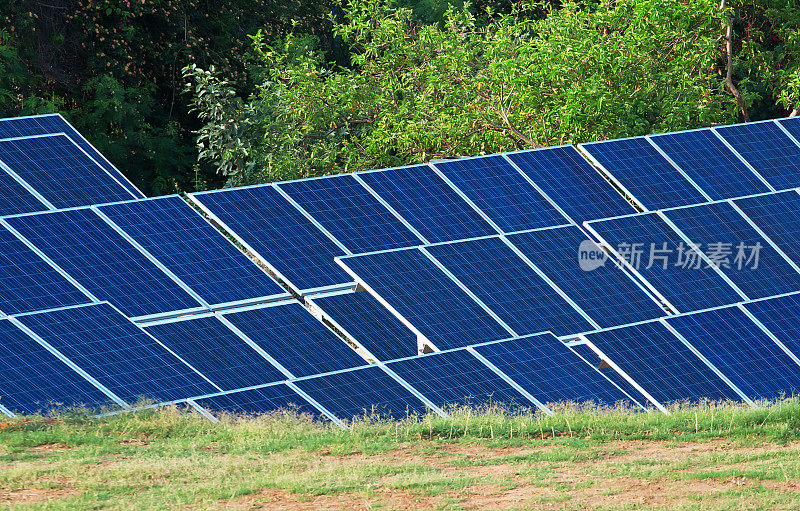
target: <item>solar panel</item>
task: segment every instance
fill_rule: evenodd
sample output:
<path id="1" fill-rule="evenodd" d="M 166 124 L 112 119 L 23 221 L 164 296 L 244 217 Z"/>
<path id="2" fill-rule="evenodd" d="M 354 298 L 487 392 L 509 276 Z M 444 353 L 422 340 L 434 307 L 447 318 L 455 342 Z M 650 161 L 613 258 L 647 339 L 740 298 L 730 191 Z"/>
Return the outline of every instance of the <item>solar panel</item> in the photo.
<path id="1" fill-rule="evenodd" d="M 673 402 L 696 401 L 703 399 L 740 401 L 742 397 L 698 357 L 679 339 L 660 322 L 651 322 L 587 334 L 586 338 L 637 383 L 659 403 L 663 405 Z"/>
<path id="2" fill-rule="evenodd" d="M 320 416 L 320 412 L 312 405 L 288 386 L 284 384 L 278 384 L 258 388 L 238 391 L 201 398 L 193 399 L 198 405 L 211 411 L 252 415 L 268 414 L 283 411 L 293 411 L 299 414 L 308 414 L 314 416 Z"/>
<path id="3" fill-rule="evenodd" d="M 76 144 L 63 134 L 0 140 L 0 160 L 4 163 L 55 207 L 63 208 L 138 198 L 111 176 L 93 160 Z"/>
<path id="4" fill-rule="evenodd" d="M 739 302 L 742 298 L 719 274 L 705 264 L 698 265 L 691 262 L 689 247 L 679 235 L 671 229 L 667 223 L 655 213 L 648 213 L 586 223 L 587 227 L 596 233 L 615 250 L 626 253 L 627 259 L 643 278 L 648 282 L 679 312 L 691 311 Z M 686 265 L 680 265 L 679 256 Z M 669 252 L 660 252 L 665 247 Z M 658 259 L 660 255 L 667 259 Z"/>
<path id="5" fill-rule="evenodd" d="M 340 260 L 367 285 L 374 293 L 386 302 L 439 349 L 447 349 L 485 341 L 509 337 L 510 333 L 420 251 L 415 249 L 401 250 L 346 257 Z"/>
<path id="6" fill-rule="evenodd" d="M 789 117 L 776 120 L 777 123 L 790 133 L 790 135 L 794 138 L 796 142 L 800 141 L 800 116 L 793 117 Z"/>
<path id="7" fill-rule="evenodd" d="M 8 320 L 0 320 L 0 368 L 0 403 L 12 412 L 27 414 L 45 413 L 53 408 L 60 409 L 83 405 L 94 408 L 100 405 L 111 403 L 110 398 L 59 359 L 36 341 L 20 330 Z"/>
<path id="8" fill-rule="evenodd" d="M 639 203 L 650 210 L 704 202 L 707 200 L 702 193 L 643 137 L 582 144 L 578 146 L 590 155 L 592 159 Z"/>
<path id="9" fill-rule="evenodd" d="M 654 142 L 688 175 L 713 199 L 722 199 L 769 191 L 772 190 L 709 129 L 697 130 L 651 136 L 650 140 Z"/>
<path id="10" fill-rule="evenodd" d="M 632 398 L 624 393 L 609 380 L 583 360 L 551 334 L 542 334 L 477 346 L 474 349 L 542 403 L 582 403 L 591 402 L 598 405 L 613 405 L 619 402 L 633 402 Z"/>
<path id="11" fill-rule="evenodd" d="M 200 215 L 177 195 L 115 204 L 99 207 L 100 211 L 109 218 L 210 304 L 223 304 L 270 296 L 287 297 L 287 293 L 260 268 L 214 228 Z"/>
<path id="12" fill-rule="evenodd" d="M 199 317 L 147 326 L 145 330 L 203 374 L 207 378 L 223 390 L 231 390 L 285 380 L 286 376 L 213 315 Z"/>
<path id="13" fill-rule="evenodd" d="M 698 313 L 670 318 L 666 321 L 672 326 L 751 399 L 774 399 L 795 394 L 800 388 L 800 366 L 788 355 L 741 310 L 737 307 L 729 307 Z"/>
<path id="14" fill-rule="evenodd" d="M 282 183 L 278 186 L 283 190 L 337 239 L 350 249 L 353 253 L 357 253 L 419 245 L 423 242 L 357 181 L 350 175 L 340 175 L 318 179 L 308 179 Z"/>
<path id="15" fill-rule="evenodd" d="M 108 300 L 130 317 L 138 317 L 167 312 L 200 308 L 200 304 L 151 261 L 126 240 L 92 210 L 87 208 L 35 214 L 15 217 L 7 217 L 6 221 L 35 245 L 39 249 L 100 300 Z"/>
<path id="16" fill-rule="evenodd" d="M 92 301 L 61 274 L 48 264 L 31 249 L 4 227 L 0 226 L 0 310 L 8 314 L 12 314 L 80 304 Z"/>
<path id="17" fill-rule="evenodd" d="M 592 325 L 522 259 L 498 237 L 492 237 L 430 246 L 426 249 L 519 335 L 550 331 L 559 336 L 595 329 Z"/>
<path id="18" fill-rule="evenodd" d="M 298 301 L 286 304 L 269 307 L 253 308 L 239 312 L 225 314 L 224 317 L 295 376 L 299 377 L 356 367 L 367 363 L 356 352 L 313 316 Z"/>
<path id="19" fill-rule="evenodd" d="M 378 194 L 430 242 L 448 241 L 483 236 L 497 233 L 493 227 L 488 223 L 439 176 L 433 169 L 426 165 L 416 166 L 361 173 L 356 175 Z"/>
<path id="20" fill-rule="evenodd" d="M 535 408 L 535 404 L 528 400 L 501 377 L 480 361 L 467 350 L 456 350 L 429 354 L 391 363 L 386 365 L 437 406 L 463 406 L 486 407 L 497 406 L 514 409 L 523 408 Z"/>
<path id="21" fill-rule="evenodd" d="M 402 419 L 409 415 L 426 413 L 426 406 L 399 382 L 376 365 L 356 370 L 336 373 L 295 381 L 294 384 L 337 417 L 344 420 L 363 418 L 379 419 L 386 418 Z"/>
<path id="22" fill-rule="evenodd" d="M 582 269 L 577 256 L 580 245 L 587 237 L 575 226 L 558 228 L 544 229 L 511 235 L 507 238 L 573 300 L 601 327 L 606 327 L 642 321 L 659 317 L 665 314 L 664 309 L 611 261 L 588 272 Z"/>
<path id="23" fill-rule="evenodd" d="M 800 295 L 794 294 L 785 296 L 777 297 L 747 303 L 743 306 L 759 321 L 782 343 L 794 354 L 800 357 Z"/>
<path id="24" fill-rule="evenodd" d="M 622 390 L 626 394 L 636 401 L 641 406 L 648 409 L 652 409 L 653 405 L 629 382 L 609 365 L 586 343 L 573 343 L 568 347 L 576 354 L 592 367 L 596 369 L 606 378 Z"/>
<path id="25" fill-rule="evenodd" d="M 218 220 L 244 244 L 255 252 L 298 291 L 347 283 L 352 281 L 343 270 L 334 263 L 333 257 L 346 253 L 280 195 L 276 188 L 266 185 L 192 194 L 191 198 L 212 216 Z"/>
<path id="26" fill-rule="evenodd" d="M 26 213 L 46 210 L 50 208 L 41 201 L 22 184 L 0 167 L 0 216 Z"/>
<path id="27" fill-rule="evenodd" d="M 710 204 L 667 211 L 666 215 L 695 243 L 701 243 L 706 253 L 716 252 L 719 256 L 716 260 L 725 274 L 750 298 L 760 298 L 800 290 L 800 274 L 727 202 Z M 721 244 L 716 247 L 709 244 Z"/>
<path id="28" fill-rule="evenodd" d="M 372 296 L 366 292 L 350 292 L 319 298 L 313 298 L 313 302 L 333 321 L 343 330 L 380 360 L 390 360 L 417 355 L 417 335 L 408 328 Z"/>
<path id="29" fill-rule="evenodd" d="M 629 214 L 636 210 L 592 165 L 588 163 L 574 147 L 570 146 L 555 147 L 510 153 L 506 155 L 573 219 L 579 221 Z"/>
<path id="30" fill-rule="evenodd" d="M 758 227 L 777 246 L 795 263 L 800 264 L 800 195 L 794 190 L 775 193 L 734 200 L 734 202 Z"/>
<path id="31" fill-rule="evenodd" d="M 780 190 L 800 186 L 800 147 L 773 122 L 747 123 L 723 127 L 713 128 L 776 189 Z"/>
<path id="32" fill-rule="evenodd" d="M 115 394 L 131 404 L 142 397 L 159 401 L 171 401 L 213 392 L 217 390 L 186 364 L 108 304 L 102 303 L 19 316 L 15 318 L 30 329 Z"/>
<path id="33" fill-rule="evenodd" d="M 561 213 L 526 180 L 524 176 L 500 155 L 486 157 L 468 158 L 435 163 L 434 165 L 504 232 L 509 232 L 547 226 L 563 225 L 570 222 Z"/>
<path id="34" fill-rule="evenodd" d="M 63 133 L 79 146 L 97 162 L 125 188 L 129 190 L 134 198 L 144 198 L 144 195 L 79 133 L 59 114 L 47 114 L 23 117 L 0 119 L 0 138 L 6 138 Z"/>

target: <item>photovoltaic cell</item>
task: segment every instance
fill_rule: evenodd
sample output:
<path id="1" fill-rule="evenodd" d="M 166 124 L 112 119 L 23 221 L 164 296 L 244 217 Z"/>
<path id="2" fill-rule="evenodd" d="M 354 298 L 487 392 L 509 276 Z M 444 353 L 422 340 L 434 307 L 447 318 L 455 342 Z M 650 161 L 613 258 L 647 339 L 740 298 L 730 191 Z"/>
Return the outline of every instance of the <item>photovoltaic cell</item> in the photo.
<path id="1" fill-rule="evenodd" d="M 710 129 L 703 129 L 652 136 L 651 139 L 687 174 L 713 199 L 723 199 L 771 191 Z"/>
<path id="2" fill-rule="evenodd" d="M 707 254 L 714 251 L 714 246 L 709 244 L 725 244 L 724 252 L 728 254 L 729 267 L 725 267 L 725 257 L 721 256 L 719 260 L 722 271 L 751 299 L 781 294 L 793 291 L 800 291 L 800 274 L 727 202 L 716 203 L 667 211 L 666 215 L 695 243 L 702 243 L 703 249 Z M 741 254 L 741 269 L 736 260 Z M 762 248 L 755 249 L 746 247 L 756 247 L 759 243 Z"/>
<path id="3" fill-rule="evenodd" d="M 631 193 L 636 200 L 648 209 L 652 210 L 690 204 L 701 203 L 707 201 L 705 197 L 643 137 L 632 138 L 584 144 L 580 146 L 619 181 L 621 185 Z"/>
<path id="4" fill-rule="evenodd" d="M 275 295 L 288 295 L 285 291 L 260 268 L 214 228 L 178 195 L 160 198 L 114 204 L 100 207 L 100 211 L 107 216 L 210 304 L 219 304 Z"/>
<path id="5" fill-rule="evenodd" d="M 434 163 L 436 167 L 452 182 L 497 225 L 505 232 L 510 232 L 541 227 L 560 225 L 569 223 L 519 172 L 500 155 L 486 157 L 470 158 Z"/>
<path id="6" fill-rule="evenodd" d="M 800 357 L 800 295 L 795 294 L 747 303 L 743 306 L 754 316 L 781 342 L 796 356 Z"/>
<path id="7" fill-rule="evenodd" d="M 352 292 L 320 298 L 313 298 L 314 303 L 329 317 L 380 360 L 390 360 L 412 356 L 417 354 L 417 335 L 409 329 L 370 294 L 366 292 Z"/>
<path id="8" fill-rule="evenodd" d="M 794 262 L 800 265 L 800 195 L 794 190 L 738 199 L 734 202 L 758 227 L 764 233 Z"/>
<path id="9" fill-rule="evenodd" d="M 200 307 L 199 303 L 195 300 L 166 274 L 127 241 L 93 211 L 87 208 L 5 218 L 7 222 L 100 300 L 108 300 L 130 317 L 135 317 Z"/>
<path id="10" fill-rule="evenodd" d="M 592 367 L 598 370 L 604 376 L 628 395 L 637 400 L 639 405 L 649 409 L 653 408 L 652 404 L 644 398 L 637 389 L 630 384 L 626 379 L 612 368 L 600 358 L 588 344 L 582 343 L 570 345 L 570 349 L 588 363 Z"/>
<path id="11" fill-rule="evenodd" d="M 618 402 L 631 402 L 631 398 L 624 393 L 598 371 L 589 365 L 551 334 L 542 334 L 474 347 L 474 349 L 542 403 L 581 403 L 590 402 L 600 405 L 612 405 Z"/>
<path id="12" fill-rule="evenodd" d="M 550 331 L 558 335 L 572 334 L 593 329 L 592 325 L 561 296 L 522 259 L 497 236 L 467 241 L 429 246 L 428 251 L 519 335 Z"/>
<path id="13" fill-rule="evenodd" d="M 288 304 L 270 307 L 258 308 L 228 314 L 224 316 L 267 353 L 275 359 L 296 377 L 306 376 L 360 366 L 366 363 L 358 354 L 296 301 Z"/>
<path id="14" fill-rule="evenodd" d="M 0 119 L 0 139 L 18 137 L 63 133 L 79 146 L 106 170 L 110 175 L 115 177 L 123 187 L 129 190 L 134 198 L 144 198 L 143 194 L 115 169 L 112 164 L 87 141 L 59 114 L 47 114 L 34 116 Z"/>
<path id="15" fill-rule="evenodd" d="M 796 141 L 800 141 L 800 116 L 796 116 L 795 117 L 791 117 L 783 118 L 776 121 L 793 136 Z"/>
<path id="16" fill-rule="evenodd" d="M 742 311 L 736 307 L 729 307 L 699 313 L 669 318 L 667 321 L 740 389 L 752 399 L 775 399 L 796 394 L 800 387 L 800 366 L 788 355 Z"/>
<path id="17" fill-rule="evenodd" d="M 575 221 L 581 221 L 627 214 L 635 212 L 633 206 L 589 163 L 580 154 L 572 145 L 511 153 L 506 155 Z"/>
<path id="18" fill-rule="evenodd" d="M 646 280 L 680 312 L 684 312 L 739 302 L 741 298 L 723 278 L 705 264 L 697 268 L 695 264 L 685 267 L 677 265 L 680 247 L 688 248 L 681 237 L 655 213 L 649 213 L 587 223 L 614 249 L 619 250 L 627 246 L 629 254 L 634 254 L 628 260 L 636 261 L 635 253 L 639 251 L 639 263 L 633 265 Z M 661 254 L 666 257 L 666 267 L 662 264 L 662 260 L 650 256 L 651 249 L 662 250 L 664 242 L 670 252 Z M 654 252 L 654 256 L 660 253 Z"/>
<path id="19" fill-rule="evenodd" d="M 340 419 L 349 420 L 360 417 L 400 419 L 415 413 L 420 414 L 425 413 L 426 406 L 406 388 L 377 366 L 372 366 L 366 368 L 295 381 L 295 385 Z"/>
<path id="20" fill-rule="evenodd" d="M 275 413 L 283 411 L 293 411 L 300 414 L 308 414 L 319 417 L 320 412 L 302 397 L 285 384 L 278 384 L 259 388 L 228 393 L 193 400 L 198 404 L 211 411 L 252 415 Z"/>
<path id="21" fill-rule="evenodd" d="M 133 195 L 94 161 L 77 145 L 65 135 L 54 135 L 29 138 L 0 140 L 0 159 L 20 177 L 57 208 L 64 208 L 124 200 L 139 197 Z"/>
<path id="22" fill-rule="evenodd" d="M 703 399 L 741 401 L 740 396 L 721 378 L 698 357 L 679 339 L 663 325 L 657 321 L 585 335 L 589 340 L 661 404 L 685 401 L 695 401 Z"/>
<path id="23" fill-rule="evenodd" d="M 467 350 L 456 350 L 447 352 L 424 355 L 388 364 L 387 366 L 437 406 L 456 406 L 467 405 L 481 407 L 496 405 L 512 408 L 535 408 L 534 404 L 529 401 L 509 384 Z"/>
<path id="24" fill-rule="evenodd" d="M 147 326 L 146 330 L 224 391 L 264 384 L 287 379 L 284 375 L 236 334 L 214 316 L 206 316 L 198 318 Z"/>
<path id="25" fill-rule="evenodd" d="M 107 396 L 8 320 L 0 320 L 0 368 L 0 403 L 13 412 L 27 414 L 43 413 L 52 409 L 84 405 L 93 408 L 111 402 Z"/>
<path id="26" fill-rule="evenodd" d="M 299 290 L 344 284 L 352 281 L 343 270 L 334 263 L 333 258 L 344 253 L 340 248 L 306 218 L 271 186 L 266 185 L 192 194 L 192 198 L 219 219 L 293 285 Z"/>
<path id="27" fill-rule="evenodd" d="M 358 176 L 374 190 L 430 242 L 448 241 L 483 236 L 497 233 L 492 227 L 438 175 L 427 164 L 375 172 L 362 173 Z"/>
<path id="28" fill-rule="evenodd" d="M 48 207 L 31 193 L 21 184 L 17 180 L 0 168 L 0 216 L 26 213 L 47 210 Z"/>
<path id="29" fill-rule="evenodd" d="M 774 122 L 760 122 L 756 123 L 747 123 L 717 128 L 713 128 L 728 141 L 734 149 L 758 171 L 774 188 L 780 190 L 800 186 L 800 148 Z"/>
<path id="30" fill-rule="evenodd" d="M 336 238 L 354 253 L 358 253 L 420 245 L 422 241 L 415 235 L 351 175 L 341 175 L 320 179 L 300 180 L 283 183 L 278 185 Z"/>
<path id="31" fill-rule="evenodd" d="M 9 231 L 0 225 L 0 309 L 7 314 L 12 314 L 87 303 L 91 300 Z"/>
<path id="32" fill-rule="evenodd" d="M 602 327 L 607 327 L 657 318 L 665 314 L 664 309 L 659 305 L 620 269 L 611 262 L 590 271 L 584 271 L 580 266 L 576 254 L 581 243 L 587 238 L 576 226 L 569 226 L 560 228 L 546 229 L 510 235 L 508 239 L 569 296 L 597 323 Z"/>
<path id="33" fill-rule="evenodd" d="M 108 304 L 96 304 L 27 315 L 16 317 L 19 321 L 122 399 L 133 404 L 140 398 L 162 401 L 170 401 L 213 392 L 217 390 L 183 362 Z"/>
<path id="34" fill-rule="evenodd" d="M 343 263 L 426 337 L 440 349 L 460 347 L 470 344 L 510 337 L 509 333 L 450 278 L 419 250 L 410 249 L 341 258 Z"/>

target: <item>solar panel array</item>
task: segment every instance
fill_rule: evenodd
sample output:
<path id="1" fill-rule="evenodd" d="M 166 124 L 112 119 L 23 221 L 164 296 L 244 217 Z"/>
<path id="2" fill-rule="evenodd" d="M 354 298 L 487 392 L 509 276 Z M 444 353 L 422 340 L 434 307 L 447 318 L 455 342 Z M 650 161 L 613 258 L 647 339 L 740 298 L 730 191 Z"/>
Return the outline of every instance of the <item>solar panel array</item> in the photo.
<path id="1" fill-rule="evenodd" d="M 50 115 L 0 120 L 0 365 L 0 412 L 9 415 L 80 406 L 106 413 L 180 401 L 203 413 L 264 413 L 287 408 L 343 425 L 360 416 L 401 417 L 429 412 L 445 414 L 453 407 L 499 405 L 548 413 L 561 402 L 667 410 L 672 403 L 708 399 L 753 403 L 792 394 L 800 387 L 800 196 L 793 187 L 800 185 L 800 121 L 788 119 L 519 152 L 255 186 L 147 199 L 61 117 Z"/>

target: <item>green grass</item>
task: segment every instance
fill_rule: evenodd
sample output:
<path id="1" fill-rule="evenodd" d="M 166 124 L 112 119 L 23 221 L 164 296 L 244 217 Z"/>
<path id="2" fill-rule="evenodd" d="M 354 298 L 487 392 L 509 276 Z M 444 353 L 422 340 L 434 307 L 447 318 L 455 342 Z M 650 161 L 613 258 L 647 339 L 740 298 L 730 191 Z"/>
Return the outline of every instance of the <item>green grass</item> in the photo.
<path id="1" fill-rule="evenodd" d="M 218 425 L 174 407 L 95 419 L 77 412 L 54 417 L 23 417 L 0 422 L 0 504 L 22 509 L 174 509 L 193 508 L 334 509 L 472 509 L 587 509 L 677 508 L 694 509 L 793 509 L 800 501 L 800 401 L 790 399 L 753 409 L 725 403 L 675 407 L 670 415 L 615 409 L 597 411 L 565 406 L 552 417 L 539 414 L 513 414 L 494 409 L 480 411 L 452 410 L 449 418 L 422 416 L 394 422 L 368 418 L 354 421 L 348 431 L 289 413 L 251 418 L 225 416 Z"/>

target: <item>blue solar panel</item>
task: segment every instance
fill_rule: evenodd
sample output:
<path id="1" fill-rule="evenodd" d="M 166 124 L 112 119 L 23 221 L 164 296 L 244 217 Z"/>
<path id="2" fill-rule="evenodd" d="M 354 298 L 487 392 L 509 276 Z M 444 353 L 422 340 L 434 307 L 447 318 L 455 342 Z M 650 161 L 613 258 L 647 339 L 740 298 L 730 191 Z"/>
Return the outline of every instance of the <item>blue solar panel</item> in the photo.
<path id="1" fill-rule="evenodd" d="M 34 116 L 0 119 L 0 138 L 6 138 L 63 133 L 79 146 L 104 168 L 109 174 L 117 179 L 121 185 L 130 191 L 134 198 L 144 198 L 143 194 L 133 185 L 102 155 L 82 136 L 59 114 L 47 114 Z"/>
<path id="2" fill-rule="evenodd" d="M 191 197 L 225 224 L 240 239 L 255 251 L 298 290 L 309 289 L 346 283 L 352 280 L 332 259 L 336 256 L 344 254 L 342 250 L 288 202 L 272 186 L 255 186 L 195 194 Z"/>
<path id="3" fill-rule="evenodd" d="M 704 129 L 653 136 L 651 139 L 688 175 L 713 199 L 722 199 L 771 191 L 710 129 Z"/>
<path id="4" fill-rule="evenodd" d="M 511 337 L 509 333 L 439 268 L 418 249 L 404 250 L 341 258 L 344 263 L 403 317 L 440 349 L 459 347 L 474 343 Z"/>
<path id="5" fill-rule="evenodd" d="M 794 190 L 735 200 L 735 203 L 759 228 L 763 232 L 795 263 L 800 264 L 800 195 Z"/>
<path id="6" fill-rule="evenodd" d="M 795 141 L 800 141 L 800 116 L 794 116 L 796 117 L 784 118 L 776 121 L 794 137 Z"/>
<path id="7" fill-rule="evenodd" d="M 348 420 L 359 417 L 378 418 L 389 417 L 399 419 L 415 413 L 420 414 L 425 413 L 426 407 L 422 402 L 396 380 L 377 366 L 366 367 L 366 368 L 296 381 L 295 385 L 340 419 Z"/>
<path id="8" fill-rule="evenodd" d="M 586 151 L 605 169 L 641 204 L 650 210 L 704 202 L 708 200 L 686 178 L 643 137 L 632 138 L 585 144 L 579 146 Z"/>
<path id="9" fill-rule="evenodd" d="M 473 240 L 432 246 L 428 247 L 429 252 L 435 257 L 468 288 L 519 335 L 550 331 L 558 335 L 572 334 L 593 329 L 592 325 L 510 248 L 498 236 Z"/>
<path id="10" fill-rule="evenodd" d="M 292 411 L 302 414 L 309 414 L 313 416 L 320 416 L 319 411 L 302 397 L 285 384 L 278 384 L 264 387 L 222 394 L 193 400 L 199 405 L 211 411 L 254 415 L 267 414 L 282 411 Z"/>
<path id="11" fill-rule="evenodd" d="M 119 397 L 131 403 L 142 397 L 158 401 L 170 401 L 213 392 L 217 390 L 183 362 L 108 304 L 97 304 L 20 316 L 17 319 Z"/>
<path id="12" fill-rule="evenodd" d="M 701 243 L 706 253 L 712 251 L 711 243 L 725 243 L 730 252 L 728 259 L 729 268 L 721 267 L 722 271 L 750 298 L 759 298 L 794 291 L 800 291 L 800 275 L 743 217 L 727 202 L 717 203 L 667 211 L 666 215 L 695 243 Z M 741 268 L 737 261 L 737 256 L 743 252 Z M 761 245 L 760 249 L 746 247 L 756 247 L 757 243 Z M 743 243 L 742 251 L 737 248 Z M 748 259 L 754 256 L 748 265 Z"/>
<path id="13" fill-rule="evenodd" d="M 80 304 L 90 302 L 91 300 L 4 227 L 0 227 L 0 309 L 7 314 L 12 314 Z"/>
<path id="14" fill-rule="evenodd" d="M 622 245 L 636 245 L 641 252 L 641 261 L 637 266 L 641 275 L 680 312 L 684 312 L 739 302 L 742 298 L 714 270 L 703 264 L 698 269 L 695 264 L 685 267 L 677 265 L 679 252 L 683 240 L 656 213 L 652 213 L 592 222 L 587 224 L 615 249 Z M 664 242 L 671 252 L 662 255 L 667 256 L 665 269 L 661 261 L 655 258 L 652 267 L 646 268 L 651 261 L 650 249 L 662 250 Z M 636 253 L 632 248 L 628 253 Z"/>
<path id="15" fill-rule="evenodd" d="M 147 327 L 146 331 L 152 335 L 223 390 L 230 390 L 258 385 L 288 379 L 283 374 L 223 323 L 213 316 L 206 316 L 197 318 L 160 324 Z"/>
<path id="16" fill-rule="evenodd" d="M 65 135 L 54 135 L 29 138 L 0 140 L 0 159 L 18 175 L 57 208 L 63 208 L 138 198 L 111 176 Z"/>
<path id="17" fill-rule="evenodd" d="M 111 402 L 107 396 L 34 340 L 20 330 L 8 320 L 0 320 L 0 399 L 1 404 L 15 413 L 34 414 L 57 408 L 85 405 L 90 408 Z"/>
<path id="18" fill-rule="evenodd" d="M 758 122 L 713 128 L 728 141 L 734 149 L 758 171 L 775 189 L 786 189 L 800 186 L 800 148 L 774 122 Z"/>
<path id="19" fill-rule="evenodd" d="M 573 219 L 579 221 L 629 214 L 635 211 L 632 205 L 590 164 L 580 154 L 574 147 L 569 146 L 556 147 L 511 153 L 506 155 Z"/>
<path id="20" fill-rule="evenodd" d="M 357 175 L 363 180 L 430 242 L 448 241 L 483 236 L 497 233 L 492 227 L 438 175 L 427 165 L 412 166 L 375 172 L 362 173 Z"/>
<path id="21" fill-rule="evenodd" d="M 621 270 L 611 262 L 590 271 L 583 271 L 576 256 L 579 245 L 587 238 L 577 227 L 569 226 L 560 228 L 546 229 L 511 235 L 507 238 L 569 296 L 597 323 L 602 327 L 606 327 L 642 321 L 659 317 L 665 314 L 664 309 L 657 303 Z"/>
<path id="22" fill-rule="evenodd" d="M 252 309 L 224 315 L 225 317 L 267 353 L 297 377 L 333 371 L 360 366 L 366 363 L 357 353 L 323 324 L 311 315 L 303 306 L 296 302 L 270 307 Z"/>
<path id="23" fill-rule="evenodd" d="M 649 409 L 653 408 L 653 404 L 646 400 L 634 386 L 601 359 L 588 344 L 582 343 L 570 345 L 570 349 L 585 360 L 588 364 L 602 373 L 602 375 L 613 383 L 629 396 L 637 400 L 639 405 Z"/>
<path id="24" fill-rule="evenodd" d="M 10 175 L 0 168 L 0 216 L 26 213 L 46 210 L 50 209 L 23 186 L 23 185 Z"/>
<path id="25" fill-rule="evenodd" d="M 371 295 L 366 292 L 348 293 L 313 299 L 314 303 L 331 319 L 380 360 L 390 360 L 398 358 L 403 358 L 417 354 L 417 335 L 408 328 Z"/>
<path id="26" fill-rule="evenodd" d="M 468 197 L 497 225 L 506 232 L 550 226 L 563 225 L 569 223 L 519 172 L 500 155 L 471 158 L 434 163 L 436 167 Z"/>
<path id="27" fill-rule="evenodd" d="M 198 303 L 168 276 L 106 223 L 92 209 L 78 209 L 6 218 L 10 224 L 100 300 L 108 300 L 130 317 L 135 317 L 201 307 Z"/>
<path id="28" fill-rule="evenodd" d="M 742 311 L 735 306 L 671 318 L 666 320 L 703 355 L 751 399 L 773 399 L 796 394 L 800 389 L 800 366 L 787 354 Z"/>
<path id="29" fill-rule="evenodd" d="M 745 308 L 751 313 L 794 354 L 800 357 L 800 294 L 795 294 L 762 300 L 745 304 Z"/>
<path id="30" fill-rule="evenodd" d="M 161 198 L 121 203 L 100 207 L 101 211 L 209 303 L 216 304 L 239 301 L 272 295 L 288 295 L 285 291 L 260 268 L 214 228 L 190 206 L 177 195 Z"/>
<path id="31" fill-rule="evenodd" d="M 423 242 L 399 220 L 351 175 L 341 175 L 320 179 L 301 180 L 283 183 L 279 186 L 336 238 L 354 253 L 359 253 L 418 245 Z"/>
<path id="32" fill-rule="evenodd" d="M 589 334 L 585 336 L 657 401 L 662 404 L 687 400 L 694 401 L 703 399 L 740 401 L 741 397 L 721 378 L 699 358 L 679 339 L 663 325 L 657 321 Z"/>
<path id="33" fill-rule="evenodd" d="M 452 406 L 467 405 L 480 407 L 498 405 L 516 409 L 521 408 L 535 408 L 534 404 L 527 399 L 502 378 L 465 349 L 420 356 L 388 364 L 387 366 L 437 406 Z"/>
<path id="34" fill-rule="evenodd" d="M 542 334 L 474 347 L 474 349 L 542 403 L 563 403 L 567 402 L 580 403 L 591 402 L 601 405 L 612 405 L 618 402 L 632 402 L 629 397 L 598 371 L 593 368 L 551 334 Z"/>

